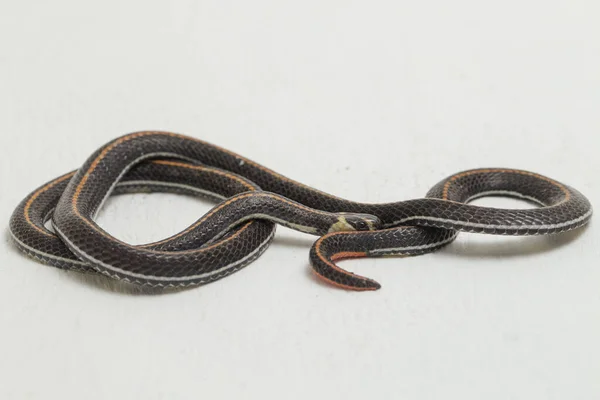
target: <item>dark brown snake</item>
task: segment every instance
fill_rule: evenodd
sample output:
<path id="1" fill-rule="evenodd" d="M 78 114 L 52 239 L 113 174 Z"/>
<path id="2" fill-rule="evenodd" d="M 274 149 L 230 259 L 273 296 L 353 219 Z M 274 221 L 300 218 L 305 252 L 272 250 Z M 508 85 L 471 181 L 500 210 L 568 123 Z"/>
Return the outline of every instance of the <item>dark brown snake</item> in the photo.
<path id="1" fill-rule="evenodd" d="M 581 227 L 588 222 L 592 214 L 590 202 L 577 190 L 544 176 L 522 170 L 491 168 L 470 170 L 453 175 L 436 184 L 424 198 L 385 204 L 365 204 L 341 199 L 289 179 L 237 154 L 196 139 L 168 132 L 147 131 L 128 134 L 106 144 L 91 155 L 81 168 L 47 183 L 26 197 L 12 214 L 10 231 L 17 246 L 26 253 L 45 263 L 61 268 L 100 273 L 135 284 L 168 287 L 197 285 L 214 281 L 237 271 L 259 257 L 273 239 L 276 224 L 319 236 L 310 251 L 310 262 L 316 274 L 327 282 L 346 289 L 374 290 L 380 287 L 377 282 L 341 269 L 334 261 L 346 258 L 391 255 L 418 255 L 436 250 L 451 242 L 460 231 L 505 235 L 537 235 L 557 233 Z M 165 240 L 145 245 L 131 245 L 118 240 L 94 223 L 94 216 L 109 195 L 140 191 L 161 191 L 206 196 L 222 201 L 186 230 Z M 500 209 L 465 204 L 488 194 L 521 198 L 540 206 L 532 209 Z M 53 232 L 44 226 L 48 219 L 52 220 Z"/>

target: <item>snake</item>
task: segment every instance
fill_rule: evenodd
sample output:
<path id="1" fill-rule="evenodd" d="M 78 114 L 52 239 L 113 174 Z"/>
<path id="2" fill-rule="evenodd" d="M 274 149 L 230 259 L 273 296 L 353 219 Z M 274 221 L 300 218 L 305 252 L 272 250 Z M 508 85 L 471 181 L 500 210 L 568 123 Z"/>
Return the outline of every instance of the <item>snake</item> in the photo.
<path id="1" fill-rule="evenodd" d="M 177 133 L 158 131 L 140 131 L 118 137 L 96 150 L 81 167 L 40 186 L 19 203 L 10 218 L 9 231 L 16 246 L 26 254 L 43 263 L 64 269 L 101 274 L 133 284 L 169 288 L 196 286 L 215 281 L 238 271 L 260 257 L 273 240 L 277 224 L 318 237 L 309 251 L 310 266 L 317 277 L 334 286 L 344 289 L 362 291 L 377 290 L 382 286 L 376 281 L 341 268 L 337 261 L 353 258 L 391 256 L 413 256 L 435 251 L 451 243 L 461 231 L 500 235 L 539 235 L 554 234 L 582 227 L 588 223 L 593 213 L 589 200 L 574 188 L 545 176 L 524 170 L 503 168 L 482 168 L 467 170 L 448 176 L 431 188 L 423 198 L 375 204 L 346 200 L 288 178 L 236 153 L 207 142 Z M 95 222 L 96 215 L 110 195 L 141 192 L 168 192 L 208 198 L 217 202 L 214 207 L 184 230 L 163 240 L 140 245 L 129 244 L 114 237 Z M 509 209 L 478 206 L 468 203 L 483 196 L 504 196 L 518 198 L 535 205 L 531 208 Z"/>

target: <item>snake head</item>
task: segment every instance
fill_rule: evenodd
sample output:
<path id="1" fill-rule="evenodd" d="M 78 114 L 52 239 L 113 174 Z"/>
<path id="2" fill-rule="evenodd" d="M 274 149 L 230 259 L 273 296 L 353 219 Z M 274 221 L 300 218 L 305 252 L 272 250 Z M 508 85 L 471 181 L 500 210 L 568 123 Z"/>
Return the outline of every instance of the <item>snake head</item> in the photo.
<path id="1" fill-rule="evenodd" d="M 343 231 L 372 231 L 380 229 L 382 226 L 381 220 L 376 216 L 370 214 L 352 213 L 339 213 L 338 219 L 329 229 L 328 233 Z"/>

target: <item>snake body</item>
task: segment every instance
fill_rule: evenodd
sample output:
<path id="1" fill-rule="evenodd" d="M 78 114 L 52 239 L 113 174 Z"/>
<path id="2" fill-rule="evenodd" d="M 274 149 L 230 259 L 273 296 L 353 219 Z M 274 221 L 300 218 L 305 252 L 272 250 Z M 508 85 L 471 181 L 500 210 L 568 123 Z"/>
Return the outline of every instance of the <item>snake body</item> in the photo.
<path id="1" fill-rule="evenodd" d="M 424 198 L 385 204 L 365 204 L 342 199 L 292 180 L 235 153 L 203 141 L 170 132 L 146 131 L 126 135 L 107 143 L 90 156 L 81 168 L 45 184 L 26 197 L 12 214 L 10 231 L 18 248 L 41 261 L 62 268 L 96 272 L 137 284 L 167 287 L 197 285 L 213 281 L 237 271 L 260 256 L 274 236 L 276 224 L 319 236 L 310 251 L 310 262 L 317 276 L 339 287 L 357 290 L 374 290 L 381 286 L 375 281 L 343 270 L 335 262 L 343 258 L 423 254 L 440 248 L 454 240 L 459 231 L 509 235 L 536 235 L 562 232 L 583 226 L 591 218 L 592 208 L 588 200 L 577 190 L 547 177 L 527 171 L 495 168 L 469 170 L 447 177 L 432 188 Z M 116 239 L 97 225 L 93 219 L 109 195 L 136 191 L 164 191 L 211 197 L 221 202 L 185 230 L 165 240 L 145 245 L 131 245 Z M 499 209 L 466 204 L 474 199 L 488 194 L 522 198 L 539 206 L 531 209 Z M 53 231 L 44 226 L 51 218 Z"/>

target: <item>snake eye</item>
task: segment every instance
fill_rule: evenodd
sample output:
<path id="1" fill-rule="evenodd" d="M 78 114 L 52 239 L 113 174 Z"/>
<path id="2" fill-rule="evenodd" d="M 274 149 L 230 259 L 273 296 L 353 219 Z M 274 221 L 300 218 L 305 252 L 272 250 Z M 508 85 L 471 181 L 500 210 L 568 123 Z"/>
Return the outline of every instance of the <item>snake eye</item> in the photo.
<path id="1" fill-rule="evenodd" d="M 348 214 L 345 218 L 350 225 L 357 231 L 373 231 L 381 228 L 382 224 L 381 220 L 377 217 L 373 215 L 367 214 Z"/>

